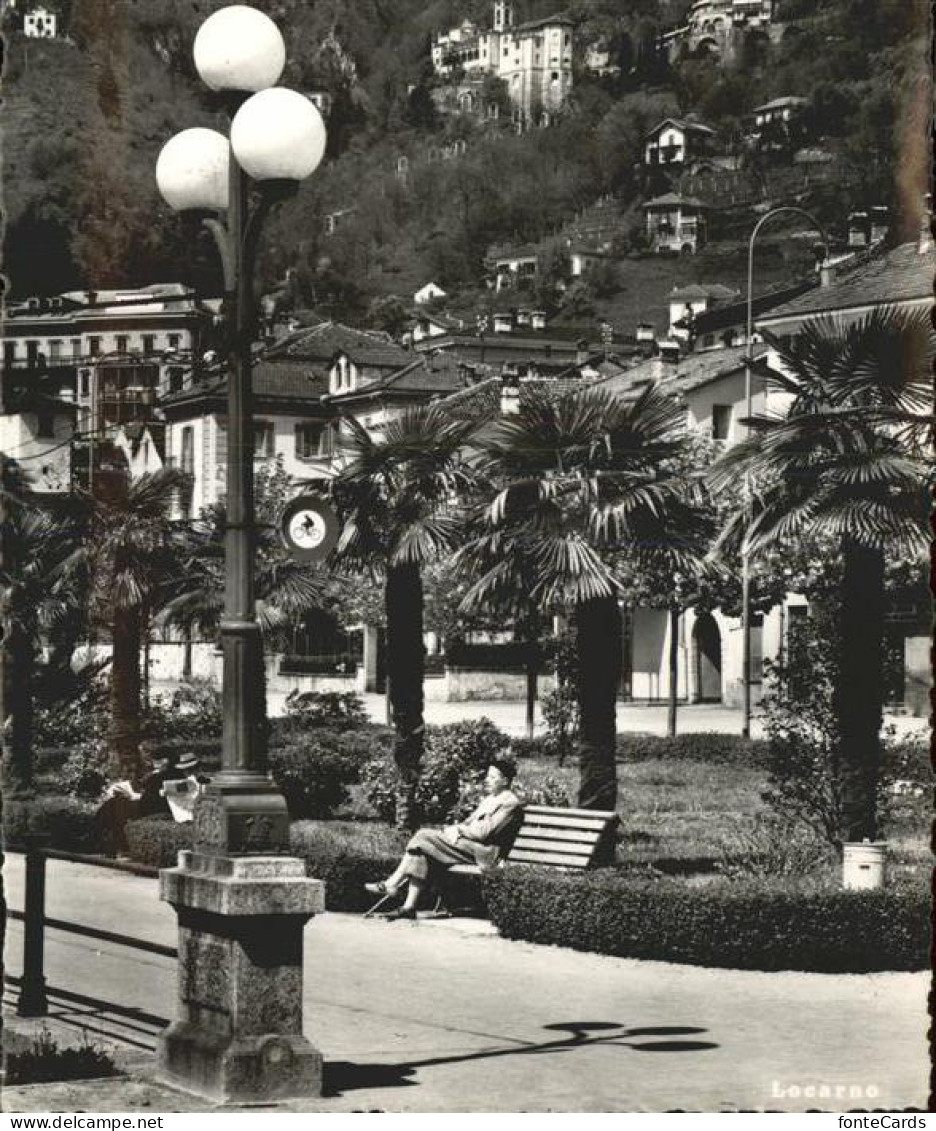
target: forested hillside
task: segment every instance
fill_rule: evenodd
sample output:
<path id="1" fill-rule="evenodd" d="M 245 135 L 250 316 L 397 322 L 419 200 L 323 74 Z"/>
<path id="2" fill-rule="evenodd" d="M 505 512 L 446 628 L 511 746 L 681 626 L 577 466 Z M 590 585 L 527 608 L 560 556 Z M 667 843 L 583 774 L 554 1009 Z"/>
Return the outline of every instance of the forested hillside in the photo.
<path id="1" fill-rule="evenodd" d="M 604 197 L 618 211 L 624 236 L 639 225 L 639 206 L 649 190 L 640 161 L 644 133 L 666 113 L 694 114 L 716 129 L 730 150 L 754 105 L 791 94 L 809 99 L 817 141 L 835 157 L 836 179 L 818 186 L 807 203 L 834 232 L 842 233 L 849 208 L 884 203 L 908 226 L 925 182 L 923 158 L 907 139 L 924 128 L 929 107 L 926 8 L 922 0 L 778 0 L 777 20 L 786 25 L 782 40 L 753 46 L 728 66 L 710 58 L 687 58 L 670 65 L 656 47 L 660 32 L 678 24 L 689 4 L 675 0 L 574 0 L 562 10 L 575 20 L 576 63 L 572 103 L 554 125 L 517 136 L 505 120 L 493 125 L 462 115 L 441 117 L 431 99 L 430 35 L 469 15 L 483 24 L 490 19 L 488 0 L 256 0 L 281 25 L 290 53 L 284 84 L 331 94 L 329 158 L 272 224 L 264 268 L 266 282 L 295 267 L 306 303 L 362 320 L 386 307 L 380 296 L 407 295 L 431 277 L 469 304 L 483 290 L 484 258 L 490 246 L 560 237 L 574 218 Z M 38 41 L 11 34 L 5 79 L 6 270 L 16 294 L 53 292 L 71 285 L 120 285 L 174 278 L 216 291 L 217 270 L 207 242 L 193 259 L 191 235 L 157 198 L 152 171 L 160 147 L 177 129 L 221 124 L 195 76 L 189 48 L 198 25 L 223 0 L 73 0 L 56 5 L 68 39 Z M 678 265 L 681 278 L 737 275 L 730 239 L 720 253 Z M 596 78 L 581 66 L 587 45 L 607 43 L 620 73 Z M 588 301 L 601 306 L 634 286 L 620 270 Z M 517 5 L 520 19 L 554 14 L 558 0 L 527 0 Z M 325 237 L 324 216 L 343 209 L 355 210 L 333 236 Z M 782 162 L 761 178 L 777 194 L 784 192 Z M 430 159 L 455 140 L 465 141 L 464 152 L 449 161 Z M 776 261 L 777 281 L 803 264 Z M 396 176 L 400 156 L 409 158 L 406 179 Z"/>

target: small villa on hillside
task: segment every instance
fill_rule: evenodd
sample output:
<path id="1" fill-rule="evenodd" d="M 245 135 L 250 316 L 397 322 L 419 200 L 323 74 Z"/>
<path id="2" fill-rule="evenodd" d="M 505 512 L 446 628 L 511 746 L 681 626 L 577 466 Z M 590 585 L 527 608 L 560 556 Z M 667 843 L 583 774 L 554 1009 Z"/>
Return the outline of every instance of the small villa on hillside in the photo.
<path id="1" fill-rule="evenodd" d="M 668 193 L 646 202 L 643 206 L 646 217 L 646 231 L 653 251 L 657 254 L 694 254 L 706 243 L 708 206 L 697 198 L 676 193 Z"/>

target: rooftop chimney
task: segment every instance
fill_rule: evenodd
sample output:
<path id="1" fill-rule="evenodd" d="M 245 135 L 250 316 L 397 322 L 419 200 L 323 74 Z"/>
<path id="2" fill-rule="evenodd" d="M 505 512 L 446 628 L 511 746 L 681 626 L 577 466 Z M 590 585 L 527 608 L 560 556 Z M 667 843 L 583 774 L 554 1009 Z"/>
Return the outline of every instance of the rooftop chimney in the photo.
<path id="1" fill-rule="evenodd" d="M 671 340 L 665 340 L 658 343 L 658 355 L 654 358 L 653 371 L 653 380 L 662 381 L 677 375 L 680 355 L 679 343 Z"/>
<path id="2" fill-rule="evenodd" d="M 918 244 L 918 251 L 921 256 L 932 251 L 934 247 L 932 214 L 927 204 L 922 215 L 919 239 Z"/>
<path id="3" fill-rule="evenodd" d="M 819 264 L 820 284 L 822 288 L 828 288 L 835 282 L 836 275 L 834 266 L 825 260 Z"/>
<path id="4" fill-rule="evenodd" d="M 501 414 L 505 416 L 517 414 L 520 409 L 520 388 L 519 377 L 517 373 L 505 365 L 501 373 L 501 391 L 500 404 Z"/>

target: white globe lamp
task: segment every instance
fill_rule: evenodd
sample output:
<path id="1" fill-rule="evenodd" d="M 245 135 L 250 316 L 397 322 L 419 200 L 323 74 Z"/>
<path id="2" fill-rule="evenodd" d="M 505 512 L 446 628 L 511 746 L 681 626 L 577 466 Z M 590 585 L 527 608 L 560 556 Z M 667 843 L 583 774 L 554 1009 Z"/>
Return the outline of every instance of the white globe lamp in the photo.
<path id="1" fill-rule="evenodd" d="M 253 95 L 238 110 L 231 124 L 231 145 L 237 161 L 247 174 L 258 181 L 280 180 L 301 181 L 315 171 L 324 156 L 326 141 L 326 130 L 319 110 L 306 96 L 285 88 L 271 88 Z"/>
<path id="2" fill-rule="evenodd" d="M 164 145 L 157 160 L 156 177 L 159 190 L 166 203 L 176 211 L 197 210 L 223 211 L 228 207 L 230 146 L 228 139 L 216 131 L 204 128 L 191 128 L 178 133 Z"/>
<path id="3" fill-rule="evenodd" d="M 245 5 L 231 5 L 216 12 L 206 19 L 196 35 L 193 51 L 195 64 L 201 78 L 212 91 L 258 92 L 274 85 L 281 76 L 286 60 L 285 44 L 277 26 L 268 16 L 256 9 Z"/>

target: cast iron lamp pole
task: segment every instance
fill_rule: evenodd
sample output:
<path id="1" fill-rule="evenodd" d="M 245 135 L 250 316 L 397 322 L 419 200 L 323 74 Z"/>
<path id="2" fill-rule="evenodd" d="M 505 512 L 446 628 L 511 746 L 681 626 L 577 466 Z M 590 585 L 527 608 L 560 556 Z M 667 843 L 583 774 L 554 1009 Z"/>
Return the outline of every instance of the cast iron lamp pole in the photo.
<path id="1" fill-rule="evenodd" d="M 230 138 L 208 128 L 184 130 L 164 146 L 155 169 L 161 194 L 174 209 L 199 213 L 216 240 L 224 271 L 228 366 L 227 520 L 225 538 L 225 597 L 221 633 L 223 656 L 223 769 L 195 802 L 193 850 L 180 853 L 179 867 L 160 872 L 160 897 L 176 908 L 179 924 L 179 1017 L 161 1036 L 158 1053 L 159 1071 L 177 1085 L 222 1102 L 273 1101 L 321 1094 L 322 1056 L 302 1034 L 303 929 L 308 919 L 325 908 L 322 882 L 307 877 L 304 861 L 288 856 L 289 824 L 285 800 L 267 773 L 262 642 L 256 617 L 254 587 L 253 424 L 251 398 L 251 353 L 256 307 L 253 279 L 259 234 L 269 208 L 315 170 L 325 151 L 325 130 L 317 108 L 301 94 L 274 86 L 285 64 L 285 46 L 275 23 L 257 9 L 235 4 L 213 13 L 200 28 L 193 47 L 196 66 L 205 83 L 223 99 L 231 115 Z"/>
<path id="2" fill-rule="evenodd" d="M 325 148 L 325 129 L 316 106 L 299 93 L 275 87 L 285 62 L 285 47 L 276 25 L 256 9 L 238 5 L 218 11 L 203 24 L 194 43 L 195 63 L 204 82 L 221 96 L 232 116 L 230 140 L 210 129 L 184 130 L 164 146 L 157 165 L 157 179 L 163 196 L 175 210 L 201 213 L 216 242 L 223 266 L 228 338 L 228 392 L 224 614 L 220 627 L 223 662 L 223 767 L 209 791 L 226 799 L 220 809 L 208 803 L 205 820 L 196 820 L 196 842 L 202 840 L 231 852 L 253 852 L 285 847 L 288 831 L 285 805 L 266 771 L 262 638 L 255 614 L 253 472 L 254 446 L 251 386 L 251 350 L 255 321 L 254 275 L 259 234 L 272 204 L 290 194 L 319 165 Z M 220 844 L 219 819 L 226 832 Z"/>
<path id="3" fill-rule="evenodd" d="M 829 246 L 822 226 L 810 212 L 796 206 L 780 206 L 769 211 L 757 222 L 750 236 L 748 252 L 746 326 L 745 391 L 746 421 L 750 421 L 753 414 L 752 367 L 753 355 L 753 282 L 755 241 L 762 228 L 775 217 L 782 214 L 796 214 L 808 220 L 820 233 L 825 254 Z M 752 701 L 751 690 L 751 585 L 750 554 L 746 546 L 742 550 L 742 687 L 743 697 L 742 736 L 749 739 L 751 731 Z M 748 524 L 751 519 L 751 483 L 746 475 L 745 480 L 745 507 Z M 751 433 L 751 426 L 746 422 L 745 434 L 748 438 Z"/>

